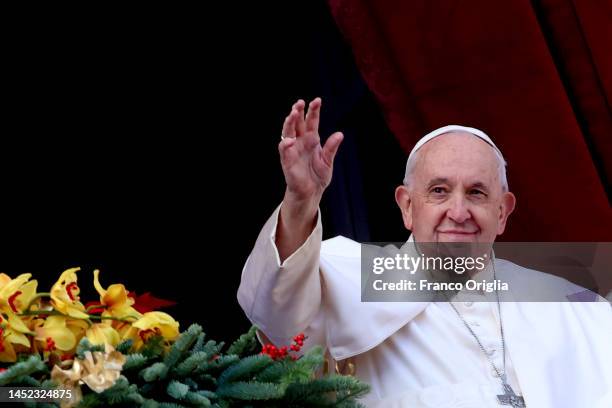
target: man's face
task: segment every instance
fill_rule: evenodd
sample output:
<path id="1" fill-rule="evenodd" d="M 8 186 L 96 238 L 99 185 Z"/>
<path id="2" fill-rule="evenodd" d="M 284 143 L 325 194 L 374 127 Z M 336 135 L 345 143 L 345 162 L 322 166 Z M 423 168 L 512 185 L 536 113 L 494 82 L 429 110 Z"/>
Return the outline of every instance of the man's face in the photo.
<path id="1" fill-rule="evenodd" d="M 409 187 L 399 186 L 396 192 L 396 199 L 402 211 L 405 227 L 411 230 L 417 242 L 469 242 L 492 243 L 499 234 L 503 233 L 507 218 L 514 208 L 515 198 L 510 192 L 503 192 L 499 178 L 498 163 L 492 147 L 482 140 L 467 133 L 444 134 L 428 142 L 420 149 Z"/>

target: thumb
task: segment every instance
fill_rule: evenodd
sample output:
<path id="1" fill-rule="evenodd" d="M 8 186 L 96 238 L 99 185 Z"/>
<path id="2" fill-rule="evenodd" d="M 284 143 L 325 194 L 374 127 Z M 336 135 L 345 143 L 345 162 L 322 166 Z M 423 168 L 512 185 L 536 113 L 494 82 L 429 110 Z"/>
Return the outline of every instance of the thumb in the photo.
<path id="1" fill-rule="evenodd" d="M 336 132 L 329 137 L 325 143 L 322 150 L 322 154 L 324 159 L 327 164 L 331 166 L 340 144 L 343 139 L 343 134 L 340 132 Z"/>

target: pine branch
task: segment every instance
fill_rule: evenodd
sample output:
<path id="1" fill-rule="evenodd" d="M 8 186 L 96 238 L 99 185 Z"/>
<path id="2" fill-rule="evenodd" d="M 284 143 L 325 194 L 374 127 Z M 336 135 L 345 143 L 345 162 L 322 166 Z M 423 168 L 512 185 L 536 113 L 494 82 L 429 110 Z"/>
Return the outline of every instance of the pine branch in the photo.
<path id="1" fill-rule="evenodd" d="M 43 363 L 38 355 L 32 355 L 26 360 L 12 365 L 5 371 L 0 374 L 0 386 L 4 386 L 10 384 L 17 379 L 24 376 L 28 376 L 39 372 L 43 372 L 47 371 L 45 364 Z"/>
<path id="2" fill-rule="evenodd" d="M 57 408 L 57 405 L 53 403 L 39 402 L 35 402 L 31 401 L 33 402 L 25 402 L 23 403 L 24 407 L 29 408 Z"/>
<path id="3" fill-rule="evenodd" d="M 209 374 L 199 374 L 196 378 L 201 384 L 202 385 L 207 385 L 216 386 L 217 384 L 217 378 Z"/>
<path id="4" fill-rule="evenodd" d="M 219 384 L 223 385 L 223 384 L 239 380 L 251 379 L 259 372 L 275 362 L 267 355 L 257 355 L 246 357 L 223 371 L 218 380 Z"/>
<path id="5" fill-rule="evenodd" d="M 207 353 L 201 351 L 194 353 L 179 364 L 174 370 L 174 371 L 178 376 L 183 377 L 190 375 L 197 368 L 205 365 L 208 363 L 209 357 Z"/>
<path id="6" fill-rule="evenodd" d="M 126 355 L 126 360 L 123 366 L 122 370 L 125 371 L 139 369 L 143 367 L 149 360 L 148 358 L 139 353 L 134 353 Z"/>
<path id="7" fill-rule="evenodd" d="M 139 406 L 147 408 L 178 407 L 250 408 L 319 407 L 352 408 L 361 407 L 357 400 L 370 389 L 354 377 L 330 376 L 316 379 L 314 374 L 323 362 L 323 350 L 319 347 L 313 348 L 296 361 L 289 359 L 275 360 L 264 354 L 247 355 L 252 351 L 255 327 L 242 336 L 229 347 L 226 354 L 222 352 L 223 343 L 210 340 L 206 342 L 201 326 L 193 325 L 183 332 L 169 348 L 161 337 L 150 337 L 139 353 L 133 351 L 130 341 L 118 344 L 126 353 L 126 361 L 122 370 L 122 374 L 112 387 L 98 394 L 82 385 L 83 398 L 77 408 L 124 406 L 128 407 Z M 49 372 L 39 356 L 31 356 L 25 360 L 16 363 L 0 375 L 0 385 L 23 385 L 47 388 L 53 388 L 57 385 L 47 379 Z M 77 351 L 83 356 L 87 350 L 94 351 L 100 346 L 93 345 L 85 338 L 78 344 Z M 36 408 L 44 405 L 32 403 L 27 405 Z"/>
<path id="8" fill-rule="evenodd" d="M 312 381 L 307 383 L 293 383 L 288 386 L 285 397 L 285 401 L 290 405 L 296 402 L 312 404 L 313 405 L 332 405 L 347 402 L 349 399 L 354 400 L 364 395 L 369 391 L 369 387 L 354 377 L 350 376 L 330 375 Z"/>
<path id="9" fill-rule="evenodd" d="M 13 386 L 34 387 L 39 387 L 41 386 L 40 381 L 39 381 L 32 377 L 28 375 L 27 375 L 16 378 L 11 384 Z"/>
<path id="10" fill-rule="evenodd" d="M 166 390 L 169 395 L 176 399 L 182 399 L 186 396 L 190 389 L 190 387 L 189 386 L 178 381 L 173 381 L 171 382 L 170 382 Z"/>
<path id="11" fill-rule="evenodd" d="M 181 379 L 181 383 L 182 382 L 190 387 L 190 389 L 195 391 L 200 389 L 200 384 L 191 377 L 185 377 Z"/>
<path id="12" fill-rule="evenodd" d="M 206 397 L 198 393 L 189 391 L 184 398 L 185 401 L 197 407 L 211 407 L 212 405 L 211 400 Z"/>
<path id="13" fill-rule="evenodd" d="M 311 349 L 293 364 L 290 365 L 290 369 L 282 377 L 281 382 L 285 384 L 306 382 L 313 379 L 315 371 L 320 367 L 321 367 L 324 361 L 323 350 L 320 346 L 316 346 Z"/>
<path id="14" fill-rule="evenodd" d="M 205 352 L 211 356 L 221 354 L 221 349 L 223 348 L 224 344 L 223 342 L 217 343 L 217 342 L 213 340 L 209 340 L 203 347 L 201 351 Z"/>
<path id="15" fill-rule="evenodd" d="M 278 361 L 263 370 L 255 377 L 257 381 L 262 382 L 280 382 L 281 378 L 288 376 L 288 372 L 292 369 L 290 361 L 281 360 L 283 361 Z"/>
<path id="16" fill-rule="evenodd" d="M 159 406 L 159 408 L 188 408 L 187 406 L 179 404 L 173 403 L 160 403 Z"/>
<path id="17" fill-rule="evenodd" d="M 140 375 L 145 381 L 150 382 L 161 380 L 165 378 L 168 371 L 168 367 L 163 362 L 157 362 L 146 368 L 141 371 Z"/>
<path id="18" fill-rule="evenodd" d="M 99 351 L 104 352 L 104 345 L 95 345 L 90 342 L 87 338 L 88 337 L 83 337 L 79 343 L 76 350 L 76 357 L 80 359 L 84 359 L 85 357 L 85 352 L 88 351 L 94 352 L 95 351 Z"/>
<path id="19" fill-rule="evenodd" d="M 165 351 L 164 345 L 165 341 L 163 337 L 156 335 L 149 338 L 143 347 L 139 351 L 142 355 L 148 358 L 155 358 L 159 357 L 163 355 Z"/>
<path id="20" fill-rule="evenodd" d="M 280 399 L 284 395 L 285 387 L 279 384 L 251 382 L 236 382 L 234 383 L 230 383 L 218 388 L 216 394 L 220 397 L 246 401 L 261 400 L 267 400 Z"/>
<path id="21" fill-rule="evenodd" d="M 193 344 L 197 341 L 198 337 L 202 332 L 202 327 L 196 324 L 192 324 L 185 332 L 181 333 L 177 339 L 172 346 L 170 350 L 164 359 L 164 363 L 168 368 L 172 368 L 183 356 L 184 358 L 184 353 L 191 348 Z"/>
<path id="22" fill-rule="evenodd" d="M 241 357 L 252 354 L 257 350 L 259 343 L 256 334 L 257 330 L 257 326 L 252 326 L 247 333 L 240 336 L 227 350 L 227 354 L 233 354 L 237 355 Z"/>
<path id="23" fill-rule="evenodd" d="M 115 348 L 116 350 L 125 355 L 127 355 L 130 351 L 133 345 L 133 343 L 132 339 L 127 339 L 119 343 Z"/>
<path id="24" fill-rule="evenodd" d="M 240 360 L 238 356 L 234 355 L 227 355 L 225 356 L 221 356 L 198 367 L 195 371 L 197 373 L 219 373 Z"/>
<path id="25" fill-rule="evenodd" d="M 204 341 L 206 337 L 205 333 L 200 333 L 196 342 L 193 348 L 192 349 L 193 352 L 198 352 L 203 351 L 204 343 Z"/>
<path id="26" fill-rule="evenodd" d="M 197 391 L 197 393 L 208 398 L 209 399 L 214 400 L 218 398 L 217 394 L 211 391 L 203 390 L 199 390 L 201 391 Z"/>
<path id="27" fill-rule="evenodd" d="M 210 399 L 200 393 L 190 391 L 190 387 L 188 385 L 181 383 L 177 381 L 172 381 L 167 388 L 167 393 L 172 397 L 178 400 L 184 401 L 196 406 L 201 407 L 211 407 L 212 405 Z"/>
<path id="28" fill-rule="evenodd" d="M 145 400 L 141 406 L 141 408 L 159 408 L 159 404 L 160 405 L 157 401 L 152 400 L 148 399 L 150 400 Z"/>

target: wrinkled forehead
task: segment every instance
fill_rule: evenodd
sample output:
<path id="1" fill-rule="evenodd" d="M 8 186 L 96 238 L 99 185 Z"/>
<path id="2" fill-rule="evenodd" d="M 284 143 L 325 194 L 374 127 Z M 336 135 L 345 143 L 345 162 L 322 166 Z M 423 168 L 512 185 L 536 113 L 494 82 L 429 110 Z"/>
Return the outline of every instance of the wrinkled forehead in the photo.
<path id="1" fill-rule="evenodd" d="M 499 181 L 499 162 L 491 145 L 478 137 L 466 132 L 450 132 L 439 136 L 429 141 L 419 149 L 415 169 L 415 176 L 423 182 L 423 178 L 478 179 L 482 182 L 492 183 Z"/>

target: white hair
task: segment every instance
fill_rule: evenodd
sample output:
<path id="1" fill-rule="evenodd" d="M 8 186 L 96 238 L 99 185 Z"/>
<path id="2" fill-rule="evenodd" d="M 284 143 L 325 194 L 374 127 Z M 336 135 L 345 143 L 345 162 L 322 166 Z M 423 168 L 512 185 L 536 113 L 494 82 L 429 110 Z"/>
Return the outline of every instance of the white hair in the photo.
<path id="1" fill-rule="evenodd" d="M 439 133 L 436 135 L 431 136 L 435 131 L 426 136 L 419 141 L 409 156 L 407 161 L 405 175 L 403 183 L 407 188 L 412 180 L 413 173 L 418 159 L 420 147 L 428 141 L 440 135 L 444 134 L 457 133 L 457 131 L 462 131 L 487 142 L 495 154 L 497 161 L 497 168 L 499 175 L 499 179 L 501 183 L 502 191 L 505 192 L 509 191 L 506 170 L 507 164 L 500 150 L 491 142 L 489 138 L 485 139 L 482 136 L 471 131 L 466 131 L 463 129 L 473 129 L 471 128 L 465 128 L 461 129 L 454 129 L 449 132 Z M 444 128 L 449 128 L 449 126 Z"/>

